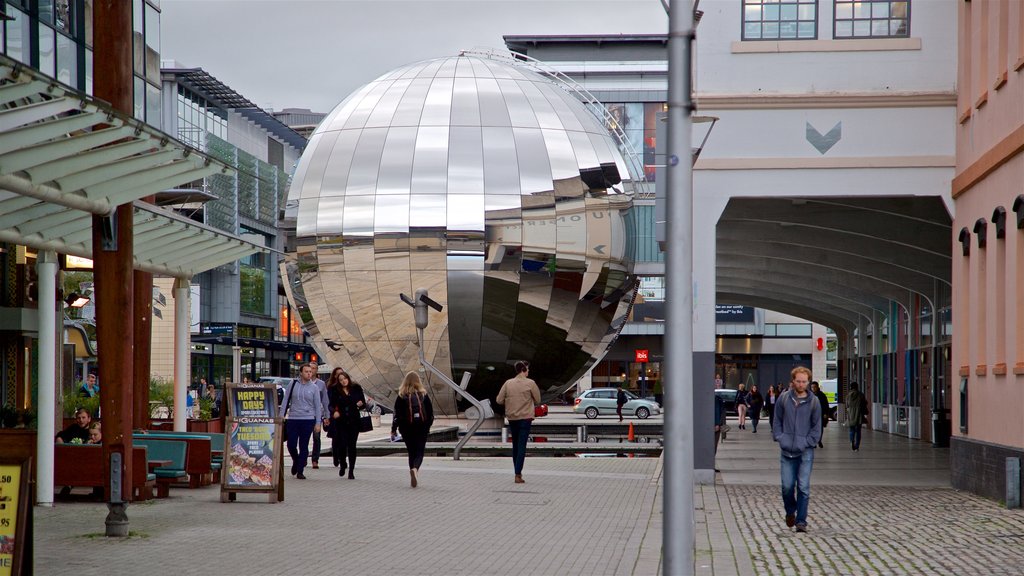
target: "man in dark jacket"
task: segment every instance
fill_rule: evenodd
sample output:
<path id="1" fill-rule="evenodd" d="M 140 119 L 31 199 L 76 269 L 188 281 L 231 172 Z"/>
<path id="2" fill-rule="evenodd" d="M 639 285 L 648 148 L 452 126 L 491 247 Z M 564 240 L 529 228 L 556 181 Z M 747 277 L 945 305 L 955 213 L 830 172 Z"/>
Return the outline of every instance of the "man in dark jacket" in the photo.
<path id="1" fill-rule="evenodd" d="M 808 510 L 814 450 L 821 437 L 821 407 L 817 398 L 807 390 L 812 373 L 808 368 L 800 366 L 791 370 L 791 389 L 780 395 L 776 406 L 773 428 L 773 437 L 780 447 L 781 487 L 786 516 L 786 525 L 790 527 L 796 526 L 796 532 L 807 532 L 806 518 Z"/>

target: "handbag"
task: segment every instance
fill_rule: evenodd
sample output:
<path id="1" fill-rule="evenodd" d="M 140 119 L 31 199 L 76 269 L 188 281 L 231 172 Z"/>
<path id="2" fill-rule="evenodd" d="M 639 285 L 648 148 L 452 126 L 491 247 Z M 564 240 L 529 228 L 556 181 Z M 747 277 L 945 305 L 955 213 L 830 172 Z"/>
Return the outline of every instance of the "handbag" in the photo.
<path id="1" fill-rule="evenodd" d="M 292 394 L 295 382 L 297 381 L 293 379 L 292 383 L 289 386 L 287 394 L 288 401 L 284 408 L 282 412 L 283 416 L 283 419 L 287 419 L 288 411 L 292 398 Z M 282 443 L 287 441 L 287 427 L 283 425 L 281 428 L 281 437 Z"/>
<path id="2" fill-rule="evenodd" d="M 360 411 L 361 415 L 359 419 L 359 432 L 368 432 L 373 430 L 372 419 L 369 412 L 364 410 L 365 411 Z"/>

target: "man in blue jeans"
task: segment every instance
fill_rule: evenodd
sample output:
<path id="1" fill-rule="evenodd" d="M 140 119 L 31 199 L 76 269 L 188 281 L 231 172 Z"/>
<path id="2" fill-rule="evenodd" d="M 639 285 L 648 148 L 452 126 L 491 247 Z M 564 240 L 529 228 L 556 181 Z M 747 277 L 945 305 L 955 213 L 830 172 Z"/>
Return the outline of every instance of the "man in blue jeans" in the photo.
<path id="1" fill-rule="evenodd" d="M 810 492 L 810 482 L 815 448 L 821 437 L 821 418 L 822 408 L 817 398 L 807 390 L 812 374 L 807 367 L 798 366 L 791 371 L 791 388 L 781 394 L 776 403 L 773 427 L 773 437 L 780 447 L 781 489 L 786 515 L 785 520 L 788 527 L 795 526 L 797 532 L 807 532 L 807 516 Z"/>
<path id="2" fill-rule="evenodd" d="M 512 439 L 512 453 L 515 477 L 514 483 L 525 483 L 522 475 L 530 429 L 534 415 L 535 405 L 540 403 L 540 393 L 537 385 L 529 376 L 529 363 L 525 361 L 520 361 L 515 363 L 516 376 L 506 381 L 502 386 L 496 398 L 496 402 L 504 406 Z"/>

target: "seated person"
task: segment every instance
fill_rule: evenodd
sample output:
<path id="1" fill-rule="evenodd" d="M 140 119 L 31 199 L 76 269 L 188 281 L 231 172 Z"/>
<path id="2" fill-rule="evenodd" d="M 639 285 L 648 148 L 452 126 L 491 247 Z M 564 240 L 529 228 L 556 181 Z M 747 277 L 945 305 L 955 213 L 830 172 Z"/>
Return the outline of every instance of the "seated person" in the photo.
<path id="1" fill-rule="evenodd" d="M 92 422 L 88 427 L 89 437 L 86 443 L 91 444 L 102 444 L 102 439 L 101 422 Z"/>
<path id="2" fill-rule="evenodd" d="M 75 438 L 79 439 L 79 443 L 84 443 L 88 441 L 90 436 L 88 428 L 91 421 L 91 416 L 87 410 L 83 408 L 78 408 L 75 413 L 75 422 L 56 435 L 55 443 L 71 443 Z"/>
<path id="3" fill-rule="evenodd" d="M 99 387 L 96 375 L 90 372 L 87 377 L 86 381 L 82 383 L 79 392 L 79 397 L 96 397 L 99 393 Z"/>

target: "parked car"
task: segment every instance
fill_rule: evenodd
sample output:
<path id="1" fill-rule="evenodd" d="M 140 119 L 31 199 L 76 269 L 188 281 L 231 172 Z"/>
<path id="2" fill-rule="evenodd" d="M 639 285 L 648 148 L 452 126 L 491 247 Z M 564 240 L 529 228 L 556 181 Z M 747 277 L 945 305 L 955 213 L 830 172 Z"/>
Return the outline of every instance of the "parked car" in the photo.
<path id="1" fill-rule="evenodd" d="M 736 403 L 736 398 L 738 390 L 734 389 L 716 389 L 715 392 L 716 396 L 722 398 L 727 417 L 728 416 L 737 416 L 738 414 Z"/>
<path id="2" fill-rule="evenodd" d="M 270 382 L 275 384 L 277 393 L 278 404 L 282 403 L 287 386 L 292 382 L 293 378 L 285 377 L 262 376 L 258 378 L 257 382 L 261 383 Z"/>
<path id="3" fill-rule="evenodd" d="M 577 414 L 583 414 L 590 419 L 596 418 L 600 415 L 615 415 L 617 407 L 616 401 L 617 395 L 617 388 L 596 388 L 581 393 L 575 400 L 573 411 Z M 645 419 L 654 414 L 661 414 L 662 408 L 655 402 L 642 399 L 629 391 L 625 392 L 628 401 L 622 408 L 623 415 L 634 415 L 638 418 Z"/>

